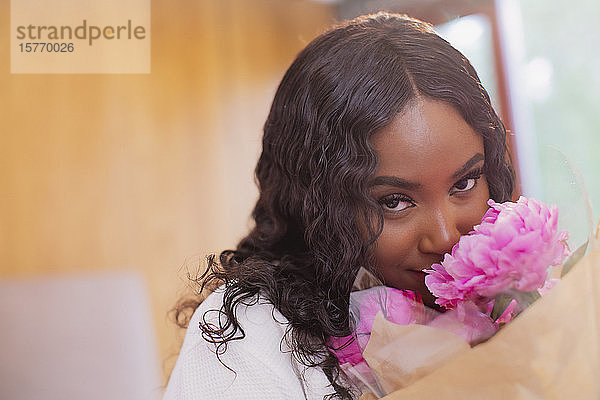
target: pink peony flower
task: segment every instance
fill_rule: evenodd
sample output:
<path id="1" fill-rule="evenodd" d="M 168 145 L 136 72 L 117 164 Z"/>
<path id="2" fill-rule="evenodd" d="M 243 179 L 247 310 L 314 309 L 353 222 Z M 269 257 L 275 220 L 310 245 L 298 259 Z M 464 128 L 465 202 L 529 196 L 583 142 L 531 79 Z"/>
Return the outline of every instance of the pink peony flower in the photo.
<path id="1" fill-rule="evenodd" d="M 387 321 L 400 325 L 418 324 L 426 325 L 451 332 L 461 337 L 470 344 L 474 345 L 492 336 L 496 332 L 497 327 L 489 316 L 481 312 L 475 304 L 470 302 L 461 303 L 456 309 L 443 313 L 429 309 L 423 304 L 419 294 L 412 291 L 380 286 L 351 293 L 351 304 L 352 314 L 357 318 L 356 327 L 353 334 L 343 337 L 332 337 L 329 342 L 329 346 L 337 357 L 340 364 L 349 368 L 354 367 L 354 372 L 368 370 L 368 366 L 362 355 L 369 341 L 375 316 L 378 312 L 382 312 Z"/>
<path id="2" fill-rule="evenodd" d="M 550 208 L 537 200 L 520 197 L 516 203 L 508 202 L 500 204 L 489 199 L 488 203 L 491 207 L 483 217 L 480 225 L 475 226 L 473 231 L 462 237 L 452 250 L 450 254 L 446 254 L 441 264 L 434 264 L 425 279 L 426 286 L 437 298 L 436 303 L 447 308 L 455 308 L 459 303 L 469 300 L 479 304 L 486 303 L 498 294 L 512 290 L 531 292 L 543 287 L 546 280 L 548 267 L 560 264 L 569 253 L 566 243 L 567 231 L 558 232 L 558 211 L 555 205 Z"/>
<path id="3" fill-rule="evenodd" d="M 355 307 L 352 313 L 357 320 L 354 334 L 343 337 L 332 337 L 329 344 L 341 364 L 348 363 L 355 366 L 364 362 L 362 354 L 368 342 L 376 314 L 381 311 L 386 319 L 391 322 L 402 325 L 414 323 L 422 324 L 427 322 L 429 318 L 421 299 L 417 293 L 407 290 L 400 290 L 393 288 L 381 286 L 351 293 L 351 308 Z"/>

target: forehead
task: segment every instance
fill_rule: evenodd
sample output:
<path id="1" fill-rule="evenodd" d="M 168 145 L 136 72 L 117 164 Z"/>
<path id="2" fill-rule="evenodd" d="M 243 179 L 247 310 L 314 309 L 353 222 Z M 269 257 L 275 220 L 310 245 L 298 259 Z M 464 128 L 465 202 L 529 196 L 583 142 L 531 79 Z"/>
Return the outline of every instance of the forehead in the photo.
<path id="1" fill-rule="evenodd" d="M 398 176 L 409 180 L 418 181 L 426 177 L 451 174 L 463 165 L 476 153 L 484 153 L 483 140 L 468 124 L 454 107 L 445 102 L 423 98 L 417 98 L 407 105 L 392 121 L 389 125 L 373 135 L 371 141 L 378 154 L 379 164 L 377 175 Z"/>

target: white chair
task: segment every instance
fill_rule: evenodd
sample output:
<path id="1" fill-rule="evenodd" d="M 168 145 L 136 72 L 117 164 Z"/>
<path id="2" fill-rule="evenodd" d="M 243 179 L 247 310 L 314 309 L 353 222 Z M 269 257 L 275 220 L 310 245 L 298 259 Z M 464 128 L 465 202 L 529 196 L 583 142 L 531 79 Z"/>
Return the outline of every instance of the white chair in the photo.
<path id="1" fill-rule="evenodd" d="M 141 277 L 138 273 L 121 271 L 23 280 L 0 280 L 0 399 L 15 400 L 139 400 L 158 399 L 162 393 L 155 336 L 147 293 Z"/>

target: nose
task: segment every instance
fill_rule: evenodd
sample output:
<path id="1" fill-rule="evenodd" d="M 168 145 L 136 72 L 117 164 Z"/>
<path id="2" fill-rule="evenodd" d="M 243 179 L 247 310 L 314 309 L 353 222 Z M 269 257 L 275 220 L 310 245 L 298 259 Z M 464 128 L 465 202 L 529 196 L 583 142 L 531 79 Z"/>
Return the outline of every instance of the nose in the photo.
<path id="1" fill-rule="evenodd" d="M 440 255 L 450 252 L 452 248 L 458 241 L 461 234 L 458 225 L 458 217 L 456 212 L 451 205 L 445 205 L 433 208 L 426 218 L 423 222 L 423 228 L 419 244 L 419 249 L 422 253 Z"/>

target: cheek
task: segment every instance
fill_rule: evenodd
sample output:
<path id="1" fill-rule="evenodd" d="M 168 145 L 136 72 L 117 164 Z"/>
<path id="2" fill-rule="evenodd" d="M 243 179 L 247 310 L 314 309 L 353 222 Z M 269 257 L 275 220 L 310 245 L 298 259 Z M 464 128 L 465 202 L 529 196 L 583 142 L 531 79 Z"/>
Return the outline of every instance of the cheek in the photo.
<path id="1" fill-rule="evenodd" d="M 486 205 L 489 198 L 489 189 L 485 178 L 481 178 L 478 185 L 478 189 L 475 195 L 469 203 L 462 207 L 463 212 L 462 213 L 458 224 L 458 228 L 462 236 L 472 231 L 473 227 L 481 222 L 481 219 L 490 206 Z"/>
<path id="2" fill-rule="evenodd" d="M 484 176 L 480 179 L 479 186 L 479 214 L 478 220 L 479 218 L 479 222 L 489 207 L 487 203 L 490 197 L 487 181 Z"/>
<path id="3" fill-rule="evenodd" d="M 401 264 L 404 259 L 417 247 L 416 238 L 417 236 L 415 230 L 411 227 L 395 221 L 386 221 L 382 232 L 376 242 L 374 252 L 376 263 L 381 272 L 385 275 L 388 268 L 392 265 Z"/>

